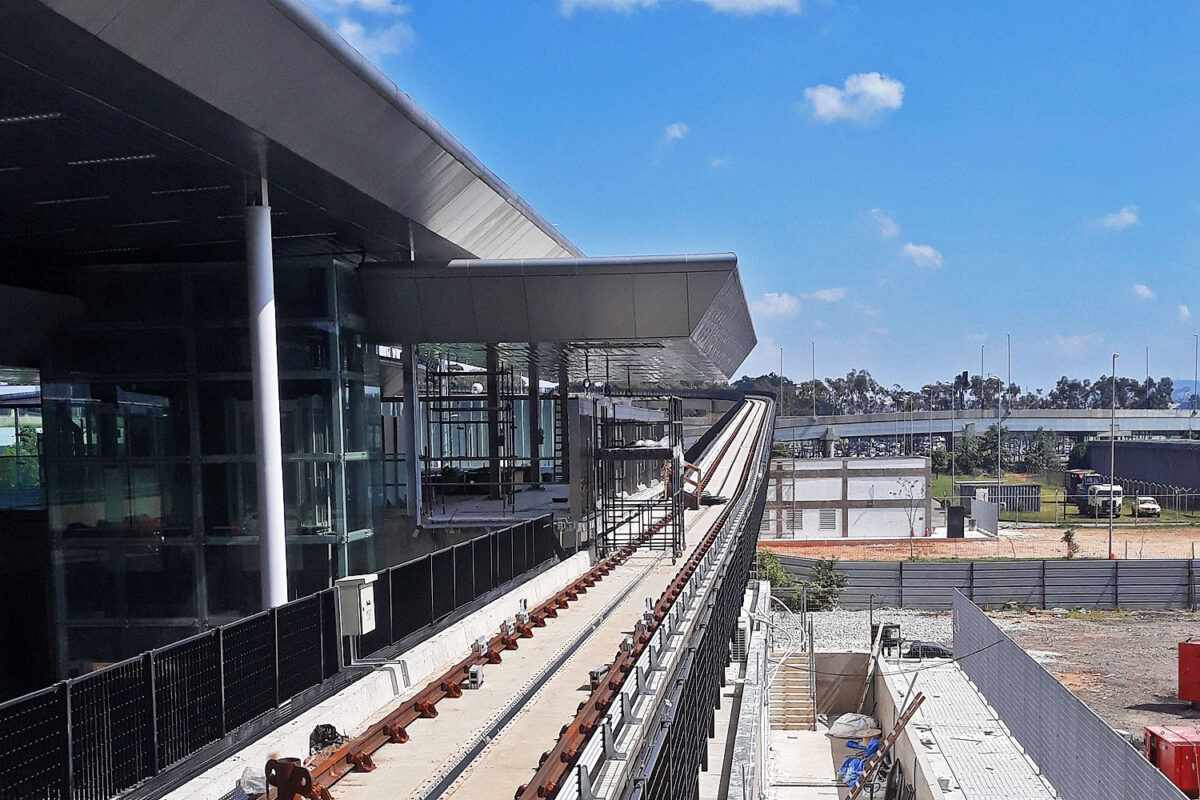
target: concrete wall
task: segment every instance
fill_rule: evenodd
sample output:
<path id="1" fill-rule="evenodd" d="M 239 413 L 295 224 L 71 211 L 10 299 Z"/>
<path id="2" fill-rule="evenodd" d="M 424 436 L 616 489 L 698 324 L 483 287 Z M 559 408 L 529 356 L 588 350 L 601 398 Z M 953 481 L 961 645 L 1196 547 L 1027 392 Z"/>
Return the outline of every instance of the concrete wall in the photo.
<path id="1" fill-rule="evenodd" d="M 874 605 L 937 610 L 951 609 L 956 589 L 983 606 L 995 607 L 1010 603 L 1028 607 L 1062 608 L 1193 609 L 1200 595 L 1200 561 L 1156 559 L 1104 560 L 1084 559 L 1076 560 L 1025 560 L 948 562 L 840 561 L 835 568 L 848 579 L 838 604 L 843 608 L 866 609 L 874 599 Z M 799 580 L 807 579 L 816 561 L 792 556 L 779 556 L 783 568 Z"/>
<path id="2" fill-rule="evenodd" d="M 914 785 L 916 790 L 915 800 L 943 800 L 944 795 L 934 778 L 934 774 L 923 748 L 916 746 L 913 738 L 916 734 L 915 729 L 907 726 L 893 745 L 892 754 L 904 777 L 905 783 Z M 874 706 L 874 715 L 880 723 L 885 734 L 893 729 L 900 712 L 899 706 L 880 670 L 876 670 L 872 688 L 877 701 Z"/>
<path id="3" fill-rule="evenodd" d="M 869 653 L 849 652 L 817 652 L 814 657 L 817 674 L 816 691 L 816 714 L 829 714 L 831 720 L 843 713 L 856 712 L 866 678 Z M 869 711 L 874 701 L 872 688 L 868 695 L 865 708 Z"/>

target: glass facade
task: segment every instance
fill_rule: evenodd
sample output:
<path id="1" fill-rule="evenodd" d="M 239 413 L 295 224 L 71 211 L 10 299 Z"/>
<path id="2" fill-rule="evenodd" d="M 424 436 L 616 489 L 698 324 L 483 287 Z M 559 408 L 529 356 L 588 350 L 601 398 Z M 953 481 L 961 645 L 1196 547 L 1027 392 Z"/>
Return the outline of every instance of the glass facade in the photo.
<path id="1" fill-rule="evenodd" d="M 21 405 L 0 405 L 0 509 L 32 509 L 44 507 L 40 461 L 43 433 L 41 408 L 37 406 Z"/>
<path id="2" fill-rule="evenodd" d="M 86 273 L 78 293 L 87 306 L 84 318 L 56 341 L 43 369 L 41 434 L 46 501 L 53 547 L 60 665 L 68 673 L 113 660 L 259 610 L 255 444 L 245 270 L 241 264 L 100 267 Z M 378 360 L 366 337 L 359 286 L 351 266 L 329 258 L 277 260 L 275 274 L 289 591 L 294 598 L 325 587 L 348 569 L 375 569 L 369 539 L 378 528 L 384 494 Z M 19 462 L 23 440 L 14 430 L 26 421 L 12 414 L 12 429 L 0 426 L 0 488 L 7 456 Z"/>

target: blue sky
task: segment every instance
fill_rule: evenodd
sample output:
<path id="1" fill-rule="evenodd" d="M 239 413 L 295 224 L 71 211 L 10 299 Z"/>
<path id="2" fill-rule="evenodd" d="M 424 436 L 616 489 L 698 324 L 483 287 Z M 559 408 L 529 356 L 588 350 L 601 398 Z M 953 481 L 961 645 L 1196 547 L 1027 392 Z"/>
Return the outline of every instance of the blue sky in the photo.
<path id="1" fill-rule="evenodd" d="M 735 250 L 761 344 L 738 373 L 776 370 L 782 343 L 787 373 L 803 379 L 810 371 L 809 342 L 815 340 L 820 375 L 867 367 L 880 382 L 914 384 L 978 368 L 980 344 L 987 345 L 986 371 L 1004 373 L 1005 334 L 1012 333 L 1014 382 L 1047 387 L 1062 373 L 1092 378 L 1107 371 L 1111 352 L 1120 351 L 1122 374 L 1143 375 L 1147 345 L 1153 375 L 1191 376 L 1194 331 L 1200 328 L 1200 184 L 1200 3 L 858 4 L 821 0 L 308 0 L 324 18 L 589 255 Z"/>

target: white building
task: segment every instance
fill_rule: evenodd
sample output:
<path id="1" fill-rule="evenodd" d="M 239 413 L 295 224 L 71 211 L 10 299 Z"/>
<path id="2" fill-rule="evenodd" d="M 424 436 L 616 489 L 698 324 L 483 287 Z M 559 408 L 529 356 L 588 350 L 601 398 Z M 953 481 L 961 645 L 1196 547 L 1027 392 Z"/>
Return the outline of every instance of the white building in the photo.
<path id="1" fill-rule="evenodd" d="M 931 517 L 930 483 L 932 478 L 929 460 L 923 457 L 874 458 L 772 459 L 770 471 L 767 503 L 760 534 L 764 538 L 803 539 L 851 538 L 891 538 L 926 535 Z"/>

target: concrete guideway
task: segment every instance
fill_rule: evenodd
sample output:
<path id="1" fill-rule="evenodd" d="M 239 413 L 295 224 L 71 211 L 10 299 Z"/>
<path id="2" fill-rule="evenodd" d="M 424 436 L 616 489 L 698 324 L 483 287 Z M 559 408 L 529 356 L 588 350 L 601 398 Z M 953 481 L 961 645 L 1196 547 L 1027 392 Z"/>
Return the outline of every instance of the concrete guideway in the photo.
<path id="1" fill-rule="evenodd" d="M 338 798 L 414 797 L 441 796 L 469 798 L 507 796 L 534 776 L 541 755 L 553 746 L 563 726 L 572 720 L 590 688 L 589 672 L 610 662 L 649 602 L 656 602 L 679 572 L 663 553 L 640 551 L 528 638 L 519 639 L 517 650 L 503 652 L 501 663 L 485 666 L 483 688 L 465 691 L 463 699 L 438 705 L 438 717 L 419 720 L 408 727 L 409 742 L 381 748 L 374 756 L 375 771 L 348 773 L 332 790 Z M 765 404 L 751 401 L 742 409 L 698 461 L 714 494 L 734 493 L 761 428 Z M 685 526 L 691 542 L 684 554 L 687 559 L 722 515 L 723 506 L 708 506 L 685 513 Z M 551 675 L 542 674 L 561 661 Z"/>

